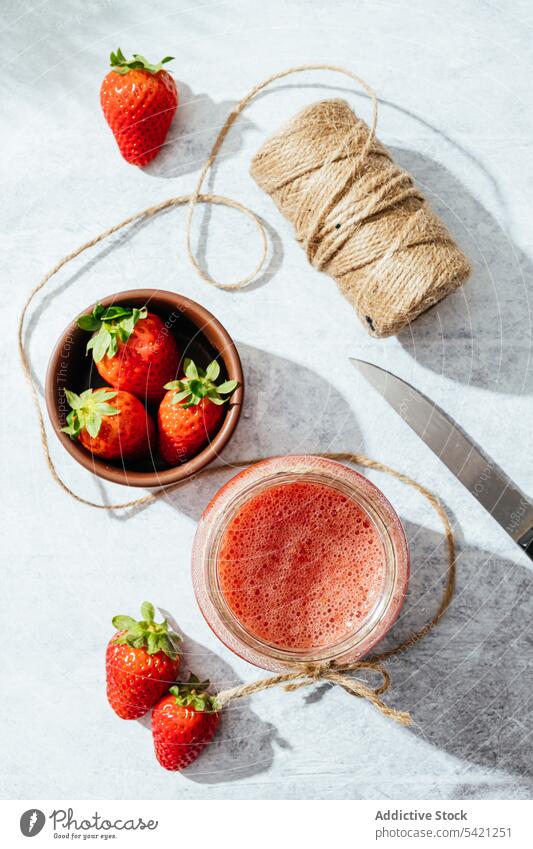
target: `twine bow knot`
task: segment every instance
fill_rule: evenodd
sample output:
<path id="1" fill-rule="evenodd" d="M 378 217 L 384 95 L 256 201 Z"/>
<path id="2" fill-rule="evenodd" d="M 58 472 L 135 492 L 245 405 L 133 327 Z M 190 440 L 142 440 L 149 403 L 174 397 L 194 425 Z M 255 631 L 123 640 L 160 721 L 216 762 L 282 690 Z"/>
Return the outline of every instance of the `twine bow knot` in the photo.
<path id="1" fill-rule="evenodd" d="M 380 697 L 389 688 L 391 681 L 389 673 L 377 659 L 343 664 L 332 662 L 316 664 L 303 664 L 295 667 L 294 671 L 278 674 L 250 683 L 237 686 L 219 693 L 216 698 L 220 709 L 235 700 L 283 684 L 285 691 L 294 691 L 303 687 L 322 681 L 340 686 L 351 695 L 366 699 L 384 715 L 403 725 L 410 725 L 412 720 L 409 713 L 388 706 Z M 347 675 L 362 670 L 370 670 L 381 675 L 382 683 L 374 689 L 359 678 Z"/>

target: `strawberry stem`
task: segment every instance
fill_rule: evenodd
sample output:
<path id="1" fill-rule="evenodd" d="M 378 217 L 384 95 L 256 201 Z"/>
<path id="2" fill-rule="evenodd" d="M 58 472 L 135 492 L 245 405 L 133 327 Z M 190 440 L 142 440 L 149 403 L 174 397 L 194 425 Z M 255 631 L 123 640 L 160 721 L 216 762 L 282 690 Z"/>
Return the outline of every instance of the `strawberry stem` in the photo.
<path id="1" fill-rule="evenodd" d="M 205 712 L 216 712 L 218 708 L 215 696 L 207 692 L 206 689 L 209 685 L 209 680 L 201 682 L 196 675 L 190 673 L 189 682 L 172 686 L 169 691 L 175 698 L 177 705 L 188 707 L 193 707 L 195 710 Z"/>
<path id="2" fill-rule="evenodd" d="M 87 389 L 79 395 L 66 389 L 64 390 L 67 401 L 72 410 L 67 416 L 67 426 L 60 429 L 76 440 L 84 428 L 93 439 L 97 437 L 104 417 L 118 415 L 120 411 L 107 402 L 116 397 L 117 392 L 108 388 L 96 389 Z"/>
<path id="3" fill-rule="evenodd" d="M 79 316 L 76 322 L 79 328 L 94 334 L 87 344 L 86 353 L 92 350 L 95 363 L 100 362 L 105 355 L 111 358 L 115 356 L 118 350 L 118 343 L 127 341 L 131 335 L 138 321 L 146 318 L 148 313 L 147 306 L 139 309 L 119 306 L 104 307 L 98 302 L 92 312 Z"/>
<path id="4" fill-rule="evenodd" d="M 127 74 L 130 70 L 141 69 L 149 72 L 155 74 L 162 70 L 164 65 L 170 61 L 175 57 L 168 56 L 164 58 L 157 64 L 150 63 L 142 55 L 134 54 L 132 60 L 127 60 L 119 47 L 116 52 L 111 52 L 110 57 L 110 64 L 113 71 L 121 75 Z"/>
<path id="5" fill-rule="evenodd" d="M 128 645 L 134 648 L 147 648 L 147 652 L 151 655 L 162 651 L 174 661 L 180 653 L 179 646 L 181 638 L 178 634 L 168 629 L 168 622 L 165 618 L 161 623 L 154 622 L 155 611 L 153 605 L 149 602 L 143 602 L 141 609 L 142 619 L 138 621 L 129 616 L 119 615 L 113 617 L 112 622 L 113 626 L 124 633 L 114 639 L 114 643 Z"/>
<path id="6" fill-rule="evenodd" d="M 205 371 L 197 366 L 192 359 L 186 359 L 184 363 L 185 376 L 182 380 L 171 381 L 163 387 L 168 390 L 176 390 L 171 400 L 171 405 L 178 403 L 185 408 L 199 404 L 205 397 L 215 404 L 220 405 L 226 403 L 239 384 L 236 380 L 227 380 L 220 384 L 215 383 L 220 374 L 220 366 L 216 360 L 212 361 Z"/>

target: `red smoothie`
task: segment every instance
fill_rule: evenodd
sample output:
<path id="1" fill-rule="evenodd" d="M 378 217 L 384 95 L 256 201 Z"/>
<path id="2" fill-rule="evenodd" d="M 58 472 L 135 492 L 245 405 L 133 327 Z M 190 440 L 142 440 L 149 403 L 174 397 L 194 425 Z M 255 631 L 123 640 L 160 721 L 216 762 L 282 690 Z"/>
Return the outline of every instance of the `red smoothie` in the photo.
<path id="1" fill-rule="evenodd" d="M 333 487 L 320 483 L 302 481 L 274 485 L 250 498 L 230 521 L 223 534 L 218 559 L 218 571 L 220 587 L 228 605 L 245 628 L 258 638 L 272 645 L 292 649 L 318 648 L 338 643 L 349 636 L 371 612 L 381 596 L 385 573 L 385 556 L 378 532 L 363 509 L 352 499 Z"/>

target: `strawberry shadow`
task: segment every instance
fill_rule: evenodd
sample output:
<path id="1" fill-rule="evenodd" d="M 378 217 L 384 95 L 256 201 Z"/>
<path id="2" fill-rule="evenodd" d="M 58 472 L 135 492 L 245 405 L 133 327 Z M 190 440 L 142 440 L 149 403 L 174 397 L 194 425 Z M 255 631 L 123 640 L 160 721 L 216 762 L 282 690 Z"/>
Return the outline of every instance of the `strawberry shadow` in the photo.
<path id="1" fill-rule="evenodd" d="M 227 706 L 224 710 L 216 735 L 198 759 L 186 769 L 180 772 L 181 776 L 197 783 L 216 784 L 237 781 L 268 771 L 274 758 L 275 747 L 288 750 L 289 745 L 273 724 L 261 720 L 251 708 L 249 699 L 244 699 Z M 229 664 L 216 654 L 184 633 L 172 615 L 166 609 L 158 608 L 161 615 L 167 618 L 172 629 L 182 636 L 183 663 L 180 673 L 181 680 L 187 680 L 189 671 L 194 671 L 204 679 L 208 677 L 213 693 L 242 683 Z M 137 721 L 146 728 L 151 730 L 151 719 L 149 715 Z"/>
<path id="2" fill-rule="evenodd" d="M 218 134 L 237 101 L 227 100 L 217 103 L 206 93 L 195 94 L 189 86 L 179 81 L 180 101 L 164 145 L 156 157 L 143 171 L 153 177 L 170 179 L 193 173 L 196 179 L 200 169 L 208 157 Z M 204 193 L 216 193 L 215 176 L 219 166 L 223 161 L 236 155 L 243 148 L 246 132 L 256 127 L 246 115 L 241 115 L 232 127 L 203 186 Z M 255 290 L 267 282 L 281 267 L 283 256 L 282 242 L 274 228 L 267 221 L 260 219 L 266 232 L 268 254 L 263 270 L 252 283 L 242 290 L 241 295 Z M 194 229 L 198 232 L 198 241 L 195 249 L 196 257 L 202 268 L 208 270 L 208 257 L 209 229 L 213 213 L 213 205 L 201 205 L 196 212 Z M 243 275 L 251 270 L 245 265 L 241 266 L 242 258 L 237 248 L 235 255 L 236 268 L 243 268 Z M 192 183 L 185 191 L 192 191 L 196 183 Z M 228 215 L 228 210 L 222 210 L 222 214 Z M 230 223 L 235 219 L 233 212 Z M 235 221 L 242 217 L 237 214 Z"/>
<path id="3" fill-rule="evenodd" d="M 187 84 L 178 80 L 179 103 L 164 144 L 156 158 L 142 170 L 151 177 L 171 179 L 198 171 L 209 155 L 217 135 L 237 101 L 229 100 L 215 101 L 206 92 L 196 92 Z M 241 116 L 231 129 L 217 158 L 217 162 L 232 157 L 242 149 L 246 132 L 255 126 L 247 116 Z"/>

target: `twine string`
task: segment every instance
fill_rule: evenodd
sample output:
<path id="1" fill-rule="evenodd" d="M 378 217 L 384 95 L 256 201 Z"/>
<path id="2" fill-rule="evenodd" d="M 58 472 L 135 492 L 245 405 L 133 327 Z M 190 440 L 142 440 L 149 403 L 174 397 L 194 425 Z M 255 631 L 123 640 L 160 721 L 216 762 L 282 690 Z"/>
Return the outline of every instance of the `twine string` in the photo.
<path id="1" fill-rule="evenodd" d="M 221 709 L 234 701 L 283 684 L 285 691 L 294 691 L 321 681 L 337 685 L 353 696 L 367 700 L 385 716 L 403 725 L 409 725 L 412 721 L 409 713 L 390 707 L 380 697 L 390 686 L 390 675 L 381 663 L 374 661 L 358 661 L 353 663 L 339 664 L 330 663 L 301 665 L 293 671 L 274 675 L 225 690 L 217 694 L 216 699 L 219 708 Z M 382 684 L 374 689 L 356 677 L 350 677 L 345 673 L 369 670 L 379 673 L 382 678 Z"/>
<path id="2" fill-rule="evenodd" d="M 186 246 L 189 259 L 198 274 L 205 282 L 227 291 L 239 290 L 250 284 L 262 270 L 266 260 L 268 249 L 265 227 L 260 218 L 249 208 L 242 209 L 254 222 L 260 234 L 262 251 L 258 264 L 251 273 L 234 282 L 224 283 L 213 278 L 199 263 L 192 248 L 191 229 L 195 208 L 200 199 L 201 190 L 207 176 L 214 163 L 231 128 L 239 116 L 254 99 L 260 93 L 274 82 L 294 74 L 312 71 L 329 71 L 345 75 L 357 83 L 369 96 L 372 106 L 370 129 L 368 136 L 357 156 L 352 160 L 350 172 L 354 176 L 360 164 L 365 158 L 372 144 L 377 123 L 378 103 L 376 95 L 371 87 L 361 77 L 342 67 L 328 64 L 305 64 L 287 69 L 270 76 L 251 89 L 235 106 L 224 123 L 200 172 L 196 186 L 190 197 L 189 207 L 185 226 Z M 322 221 L 330 206 L 335 204 L 336 195 L 331 194 L 316 215 L 314 231 L 309 234 L 309 242 L 318 232 Z M 331 162 L 342 155 L 342 148 L 332 154 Z M 342 193 L 342 187 L 338 186 L 338 193 Z M 347 175 L 346 184 L 351 179 Z"/>

